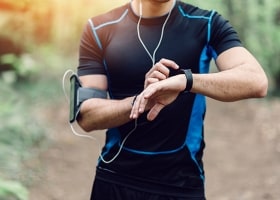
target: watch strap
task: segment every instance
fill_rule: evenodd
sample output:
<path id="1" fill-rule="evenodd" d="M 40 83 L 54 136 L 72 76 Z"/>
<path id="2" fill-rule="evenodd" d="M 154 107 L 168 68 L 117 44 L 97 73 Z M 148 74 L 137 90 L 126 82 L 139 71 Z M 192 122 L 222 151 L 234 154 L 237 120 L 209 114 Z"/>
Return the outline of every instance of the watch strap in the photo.
<path id="1" fill-rule="evenodd" d="M 186 87 L 184 91 L 189 92 L 191 91 L 193 84 L 193 77 L 191 69 L 185 69 L 181 71 L 185 72 L 184 73 L 186 77 Z"/>

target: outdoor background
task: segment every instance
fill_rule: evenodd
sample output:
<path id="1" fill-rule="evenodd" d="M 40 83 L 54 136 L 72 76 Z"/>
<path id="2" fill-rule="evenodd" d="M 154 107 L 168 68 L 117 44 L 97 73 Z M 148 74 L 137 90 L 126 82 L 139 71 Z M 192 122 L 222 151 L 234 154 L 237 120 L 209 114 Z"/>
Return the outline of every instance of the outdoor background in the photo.
<path id="1" fill-rule="evenodd" d="M 88 18 L 129 1 L 118 0 L 0 0 L 0 200 L 84 200 L 89 199 L 99 148 L 98 143 L 103 144 L 104 138 L 104 131 L 99 131 L 92 133 L 99 141 L 82 138 L 73 135 L 67 122 L 68 118 L 68 103 L 63 93 L 62 86 L 62 76 L 67 69 L 77 70 L 79 41 L 83 27 Z M 238 32 L 244 44 L 258 59 L 263 66 L 269 78 L 269 95 L 263 99 L 254 99 L 231 103 L 223 103 L 208 99 L 208 109 L 206 117 L 205 130 L 206 147 L 205 152 L 206 187 L 208 200 L 280 200 L 280 194 L 280 102 L 279 98 L 280 80 L 280 0 L 193 0 L 189 2 L 204 8 L 216 10 L 229 19 Z M 69 85 L 66 81 L 67 90 Z M 80 128 L 76 127 L 81 134 Z"/>

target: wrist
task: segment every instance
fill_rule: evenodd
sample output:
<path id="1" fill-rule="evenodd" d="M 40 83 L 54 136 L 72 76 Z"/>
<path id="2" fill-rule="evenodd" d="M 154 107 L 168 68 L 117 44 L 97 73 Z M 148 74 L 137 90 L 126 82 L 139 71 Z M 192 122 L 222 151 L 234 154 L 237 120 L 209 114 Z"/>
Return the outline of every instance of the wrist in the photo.
<path id="1" fill-rule="evenodd" d="M 180 70 L 176 70 L 174 73 L 173 71 L 171 76 L 180 75 L 184 75 L 185 80 L 186 78 L 186 83 L 183 91 L 181 92 L 190 92 L 192 88 L 193 84 L 193 77 L 191 69 L 178 69 Z"/>
<path id="2" fill-rule="evenodd" d="M 132 102 L 131 103 L 132 108 L 133 107 L 138 95 L 137 93 L 133 98 Z"/>

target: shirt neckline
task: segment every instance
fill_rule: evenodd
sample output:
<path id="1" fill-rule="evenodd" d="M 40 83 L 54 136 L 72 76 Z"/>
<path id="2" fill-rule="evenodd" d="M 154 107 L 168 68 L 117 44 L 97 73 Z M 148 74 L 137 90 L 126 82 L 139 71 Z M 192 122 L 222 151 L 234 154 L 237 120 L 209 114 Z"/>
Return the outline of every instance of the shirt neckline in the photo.
<path id="1" fill-rule="evenodd" d="M 148 18 L 142 17 L 141 20 L 141 24 L 146 25 L 162 25 L 166 19 L 168 13 L 165 14 L 161 16 Z M 139 19 L 139 15 L 136 14 L 132 8 L 131 3 L 129 3 L 127 4 L 128 10 L 128 15 L 133 21 L 137 23 Z M 176 2 L 173 8 L 172 7 L 170 18 L 176 13 L 178 5 L 178 1 L 176 1 Z"/>

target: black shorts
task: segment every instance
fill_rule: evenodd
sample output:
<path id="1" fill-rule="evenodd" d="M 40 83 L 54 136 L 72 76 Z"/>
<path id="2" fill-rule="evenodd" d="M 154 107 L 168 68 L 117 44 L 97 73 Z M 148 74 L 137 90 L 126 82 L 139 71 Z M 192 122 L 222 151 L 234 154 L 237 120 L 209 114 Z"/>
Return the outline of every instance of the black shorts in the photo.
<path id="1" fill-rule="evenodd" d="M 91 197 L 91 200 L 205 200 L 204 194 L 204 190 L 198 189 L 190 189 L 184 190 L 184 192 L 180 191 L 176 192 L 173 188 L 170 192 L 170 188 L 163 188 L 162 186 L 154 188 L 150 187 L 152 185 L 147 185 L 144 187 L 143 183 L 135 182 L 130 181 L 132 180 L 127 180 L 125 183 L 119 180 L 119 176 L 116 180 L 116 175 L 109 173 L 104 173 L 97 170 L 97 172 L 93 186 Z"/>

